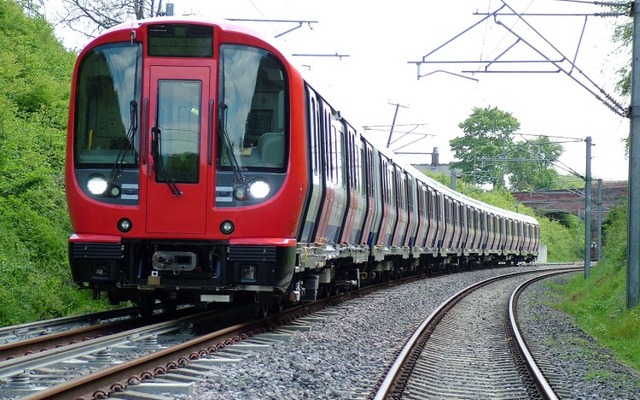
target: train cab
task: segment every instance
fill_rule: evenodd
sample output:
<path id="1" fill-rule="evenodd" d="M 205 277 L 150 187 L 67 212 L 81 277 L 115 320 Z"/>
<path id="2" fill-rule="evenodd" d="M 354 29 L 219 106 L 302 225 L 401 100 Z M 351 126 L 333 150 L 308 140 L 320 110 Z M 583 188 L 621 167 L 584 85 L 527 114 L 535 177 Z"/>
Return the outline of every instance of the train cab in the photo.
<path id="1" fill-rule="evenodd" d="M 156 18 L 113 27 L 93 41 L 80 53 L 74 72 L 69 120 L 66 174 L 67 197 L 74 234 L 69 238 L 70 262 L 75 281 L 98 292 L 107 292 L 114 302 L 124 299 L 140 302 L 139 294 L 152 298 L 181 296 L 229 301 L 236 292 L 286 291 L 293 274 L 299 218 L 306 188 L 307 162 L 306 143 L 303 113 L 290 107 L 303 99 L 303 80 L 274 47 L 247 30 L 234 25 L 191 18 L 170 19 Z"/>

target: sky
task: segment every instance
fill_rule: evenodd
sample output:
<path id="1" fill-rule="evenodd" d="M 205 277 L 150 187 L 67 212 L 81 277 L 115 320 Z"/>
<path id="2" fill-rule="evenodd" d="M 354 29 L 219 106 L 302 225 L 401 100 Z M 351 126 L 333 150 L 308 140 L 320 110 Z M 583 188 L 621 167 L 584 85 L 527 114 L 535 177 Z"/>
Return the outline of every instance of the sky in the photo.
<path id="1" fill-rule="evenodd" d="M 531 139 L 543 134 L 563 143 L 564 149 L 559 172 L 565 174 L 572 171 L 584 176 L 586 164 L 586 136 L 593 138 L 591 172 L 594 179 L 625 180 L 629 173 L 622 140 L 629 135 L 629 119 L 619 115 L 594 96 L 608 94 L 625 110 L 629 99 L 621 99 L 614 89 L 618 77 L 616 72 L 630 57 L 617 50 L 611 39 L 614 25 L 629 21 L 628 17 L 592 17 L 603 10 L 584 1 L 556 0 L 468 0 L 453 2 L 441 0 L 350 1 L 344 0 L 239 0 L 229 1 L 173 0 L 175 14 L 232 19 L 318 21 L 283 34 L 299 24 L 272 22 L 243 22 L 268 37 L 300 69 L 307 80 L 353 125 L 369 127 L 367 132 L 382 144 L 388 142 L 391 123 L 397 110 L 391 148 L 430 154 L 437 146 L 440 164 L 454 161 L 448 141 L 464 134 L 458 125 L 471 115 L 474 108 L 496 107 L 513 115 L 521 124 L 516 140 Z M 485 17 L 502 6 L 505 14 L 572 14 L 551 16 L 523 15 L 522 19 L 502 14 L 495 19 Z M 81 46 L 87 41 L 59 31 L 67 47 Z M 411 163 L 431 163 L 431 155 L 405 156 Z M 495 60 L 511 61 L 488 66 L 477 62 Z M 428 61 L 420 66 L 420 79 L 415 61 Z"/>

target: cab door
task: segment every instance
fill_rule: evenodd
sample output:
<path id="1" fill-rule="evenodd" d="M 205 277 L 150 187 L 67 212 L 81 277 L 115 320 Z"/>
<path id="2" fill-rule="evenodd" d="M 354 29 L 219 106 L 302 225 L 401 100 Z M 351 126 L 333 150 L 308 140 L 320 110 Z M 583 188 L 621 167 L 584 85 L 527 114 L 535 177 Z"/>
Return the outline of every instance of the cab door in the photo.
<path id="1" fill-rule="evenodd" d="M 210 97 L 210 67 L 200 67 L 150 66 L 150 75 L 148 115 L 146 138 L 147 144 L 147 184 L 146 201 L 147 207 L 146 230 L 150 233 L 171 233 L 198 234 L 206 232 L 206 221 L 208 152 L 212 107 L 208 106 Z"/>

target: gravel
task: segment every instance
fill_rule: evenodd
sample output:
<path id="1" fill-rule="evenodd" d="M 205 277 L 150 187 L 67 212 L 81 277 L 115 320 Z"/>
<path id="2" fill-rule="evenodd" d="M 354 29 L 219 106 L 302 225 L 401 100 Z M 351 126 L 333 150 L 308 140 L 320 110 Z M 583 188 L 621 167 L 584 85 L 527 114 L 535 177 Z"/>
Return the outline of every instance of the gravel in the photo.
<path id="1" fill-rule="evenodd" d="M 640 373 L 618 361 L 608 349 L 603 348 L 590 336 L 573 324 L 571 317 L 549 306 L 553 303 L 556 295 L 548 285 L 548 280 L 532 284 L 524 293 L 520 300 L 518 314 L 520 322 L 527 321 L 521 326 L 529 344 L 535 350 L 534 355 L 546 360 L 554 360 L 548 367 L 552 373 L 547 379 L 553 387 L 562 386 L 563 388 L 558 394 L 560 398 L 573 399 L 640 399 Z M 566 275 L 551 279 L 561 283 L 570 278 Z"/>
<path id="2" fill-rule="evenodd" d="M 524 268 L 519 267 L 474 271 L 436 277 L 384 291 L 330 308 L 325 319 L 317 322 L 310 322 L 311 330 L 294 333 L 290 341 L 276 343 L 268 350 L 259 354 L 247 353 L 238 364 L 224 367 L 200 384 L 191 398 L 204 399 L 366 399 L 370 390 L 383 375 L 398 351 L 415 328 L 441 303 L 460 290 L 480 280 Z M 594 340 L 573 325 L 569 317 L 548 307 L 549 287 L 542 282 L 527 291 L 519 311 L 520 321 L 527 320 L 525 337 L 536 337 L 536 351 L 540 351 L 554 369 L 556 378 L 567 387 L 559 394 L 561 398 L 582 399 L 640 399 L 640 373 L 616 362 L 609 352 L 600 348 Z"/>

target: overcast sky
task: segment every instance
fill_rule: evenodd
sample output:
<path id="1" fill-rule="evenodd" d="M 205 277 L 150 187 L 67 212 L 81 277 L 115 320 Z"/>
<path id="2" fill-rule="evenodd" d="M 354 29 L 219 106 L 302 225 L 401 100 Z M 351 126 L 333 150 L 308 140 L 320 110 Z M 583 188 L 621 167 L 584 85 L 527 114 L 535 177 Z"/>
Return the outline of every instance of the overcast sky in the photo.
<path id="1" fill-rule="evenodd" d="M 370 132 L 386 143 L 396 107 L 392 104 L 399 104 L 394 140 L 399 139 L 392 148 L 417 138 L 411 135 L 399 140 L 401 132 L 410 129 L 429 135 L 412 146 L 411 150 L 430 152 L 438 146 L 441 164 L 453 161 L 448 141 L 463 134 L 458 125 L 470 115 L 474 107 L 496 107 L 513 115 L 522 124 L 519 132 L 529 135 L 546 135 L 565 138 L 565 153 L 561 160 L 565 166 L 581 174 L 585 173 L 586 156 L 585 137 L 592 136 L 594 145 L 592 152 L 592 176 L 606 180 L 627 179 L 628 165 L 621 140 L 629 134 L 629 120 L 618 115 L 594 96 L 601 89 L 626 108 L 629 104 L 615 93 L 616 71 L 624 62 L 625 56 L 616 53 L 611 38 L 614 24 L 621 22 L 628 17 L 610 18 L 590 17 L 578 16 L 524 16 L 527 23 L 513 16 L 499 16 L 500 26 L 491 17 L 455 39 L 454 38 L 486 16 L 503 5 L 503 12 L 594 14 L 603 10 L 582 1 L 549 0 L 467 0 L 454 2 L 441 0 L 350 1 L 346 0 L 241 0 L 227 1 L 173 0 L 175 14 L 219 18 L 317 20 L 272 40 L 286 54 L 343 54 L 349 57 L 291 57 L 311 83 L 355 126 L 387 126 Z M 440 49 L 427 57 L 425 61 L 471 61 L 499 59 L 513 61 L 537 61 L 529 64 L 513 63 L 495 64 L 487 68 L 490 73 L 463 73 L 485 69 L 485 65 L 476 63 L 452 63 L 422 64 L 419 73 L 428 75 L 419 79 L 415 62 L 444 44 Z M 246 22 L 271 38 L 294 27 L 298 24 L 269 22 Z M 574 69 L 568 60 L 559 65 L 571 75 L 561 72 L 545 60 L 559 60 L 563 57 L 576 63 Z M 496 73 L 500 70 L 540 71 L 536 73 Z M 431 156 L 423 156 L 409 161 L 429 163 Z M 521 38 L 520 42 L 505 26 Z"/>

